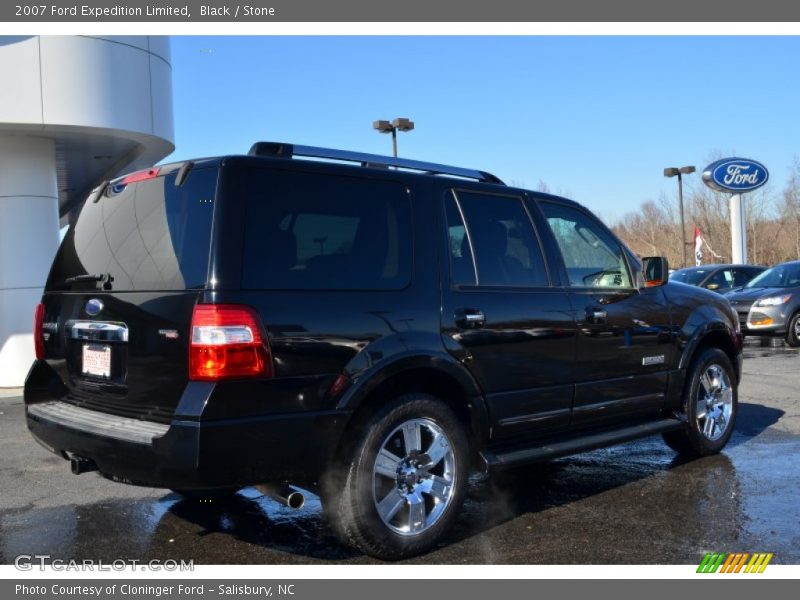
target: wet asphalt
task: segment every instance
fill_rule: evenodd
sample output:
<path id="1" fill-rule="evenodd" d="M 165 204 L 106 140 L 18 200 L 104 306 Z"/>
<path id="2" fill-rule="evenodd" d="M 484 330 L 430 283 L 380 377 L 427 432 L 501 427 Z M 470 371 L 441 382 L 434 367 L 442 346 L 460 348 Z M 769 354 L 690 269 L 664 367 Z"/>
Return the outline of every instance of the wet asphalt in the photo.
<path id="1" fill-rule="evenodd" d="M 735 434 L 721 455 L 683 462 L 656 437 L 562 459 L 490 478 L 473 477 L 467 501 L 455 526 L 434 551 L 408 561 L 417 563 L 582 564 L 698 564 L 705 552 L 774 552 L 773 563 L 800 564 L 800 394 L 800 353 L 779 343 L 748 340 Z M 71 476 L 68 463 L 46 451 L 32 440 L 25 429 L 21 397 L 0 398 L 0 563 L 9 564 L 20 554 L 46 554 L 60 560 L 191 559 L 197 564 L 371 563 L 376 561 L 338 543 L 322 517 L 319 500 L 311 494 L 301 510 L 285 508 L 248 487 L 229 502 L 204 504 L 188 501 L 168 491 L 115 484 L 93 473 Z"/>

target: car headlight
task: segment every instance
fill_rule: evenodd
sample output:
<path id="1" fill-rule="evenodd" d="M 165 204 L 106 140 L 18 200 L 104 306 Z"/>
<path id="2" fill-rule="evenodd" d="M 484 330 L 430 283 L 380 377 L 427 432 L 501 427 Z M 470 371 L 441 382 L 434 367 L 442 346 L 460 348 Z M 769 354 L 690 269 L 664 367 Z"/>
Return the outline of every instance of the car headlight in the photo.
<path id="1" fill-rule="evenodd" d="M 791 294 L 788 295 L 768 297 L 759 299 L 755 304 L 755 306 L 763 307 L 770 306 L 776 306 L 784 304 L 788 302 L 792 298 Z"/>

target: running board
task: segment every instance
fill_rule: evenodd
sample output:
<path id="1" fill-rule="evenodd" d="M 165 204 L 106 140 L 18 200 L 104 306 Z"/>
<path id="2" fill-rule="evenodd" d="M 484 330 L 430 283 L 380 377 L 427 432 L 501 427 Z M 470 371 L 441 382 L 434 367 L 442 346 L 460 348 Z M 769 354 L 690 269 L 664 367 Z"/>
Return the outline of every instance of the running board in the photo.
<path id="1" fill-rule="evenodd" d="M 483 451 L 482 455 L 489 470 L 509 468 L 605 447 L 664 432 L 681 428 L 684 424 L 677 419 L 666 418 L 631 426 L 587 435 L 563 441 L 559 441 L 542 446 L 517 449 L 504 452 Z"/>

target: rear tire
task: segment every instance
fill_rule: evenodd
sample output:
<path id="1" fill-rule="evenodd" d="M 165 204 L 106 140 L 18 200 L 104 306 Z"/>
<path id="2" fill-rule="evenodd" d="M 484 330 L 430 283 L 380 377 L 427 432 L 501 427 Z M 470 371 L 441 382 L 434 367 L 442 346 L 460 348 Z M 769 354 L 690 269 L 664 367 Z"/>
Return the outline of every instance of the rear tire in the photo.
<path id="1" fill-rule="evenodd" d="M 397 398 L 379 410 L 359 429 L 361 433 L 350 449 L 345 452 L 334 475 L 328 478 L 323 493 L 323 502 L 332 527 L 342 541 L 371 556 L 386 560 L 395 560 L 419 554 L 431 548 L 454 521 L 465 496 L 469 467 L 468 441 L 463 426 L 451 409 L 442 400 L 427 394 L 409 394 Z"/>
<path id="2" fill-rule="evenodd" d="M 695 358 L 689 370 L 684 401 L 684 413 L 686 420 L 684 428 L 664 433 L 663 437 L 668 446 L 680 454 L 691 456 L 706 456 L 718 453 L 724 448 L 733 432 L 738 406 L 738 396 L 735 372 L 728 356 L 719 348 L 708 348 Z"/>
<path id="3" fill-rule="evenodd" d="M 800 347 L 800 312 L 793 315 L 789 322 L 788 329 L 785 339 L 786 343 L 791 347 Z"/>

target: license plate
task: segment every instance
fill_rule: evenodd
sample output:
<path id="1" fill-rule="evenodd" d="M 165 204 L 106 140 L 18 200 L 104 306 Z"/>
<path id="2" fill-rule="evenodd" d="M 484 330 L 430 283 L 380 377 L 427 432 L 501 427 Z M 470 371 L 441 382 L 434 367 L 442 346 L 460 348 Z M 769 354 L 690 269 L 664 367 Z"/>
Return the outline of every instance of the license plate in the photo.
<path id="1" fill-rule="evenodd" d="M 82 355 L 82 372 L 85 374 L 109 378 L 111 373 L 111 347 L 107 345 L 101 345 L 87 344 L 83 346 Z"/>

